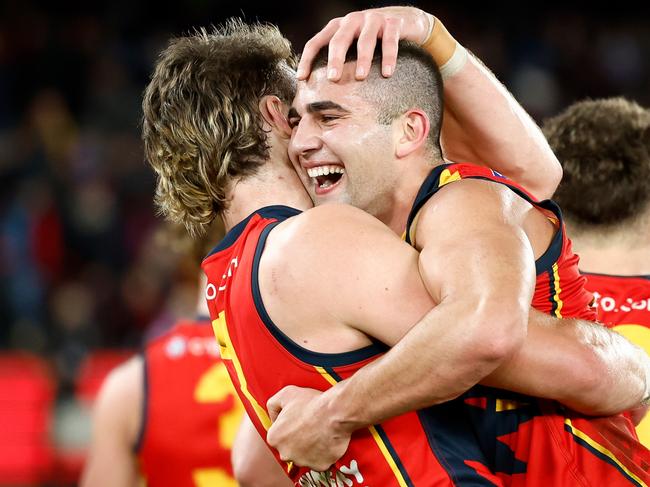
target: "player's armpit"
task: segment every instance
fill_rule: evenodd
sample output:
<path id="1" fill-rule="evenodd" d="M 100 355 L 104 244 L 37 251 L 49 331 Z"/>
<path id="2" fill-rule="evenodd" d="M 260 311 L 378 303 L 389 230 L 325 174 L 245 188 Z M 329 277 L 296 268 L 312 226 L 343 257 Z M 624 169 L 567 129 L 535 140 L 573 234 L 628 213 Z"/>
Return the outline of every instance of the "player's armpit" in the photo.
<path id="1" fill-rule="evenodd" d="M 133 448 L 139 426 L 141 406 L 143 398 L 143 362 L 141 357 L 136 357 L 111 372 L 102 386 L 94 406 L 92 439 L 88 458 L 84 467 L 81 483 L 81 487 L 134 487 L 138 485 L 138 473 Z"/>

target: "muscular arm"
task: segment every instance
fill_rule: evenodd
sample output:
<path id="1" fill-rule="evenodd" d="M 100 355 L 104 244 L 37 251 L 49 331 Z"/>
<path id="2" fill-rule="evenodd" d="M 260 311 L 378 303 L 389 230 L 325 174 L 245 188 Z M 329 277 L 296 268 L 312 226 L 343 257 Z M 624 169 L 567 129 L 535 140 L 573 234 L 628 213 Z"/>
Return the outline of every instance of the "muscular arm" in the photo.
<path id="1" fill-rule="evenodd" d="M 81 487 L 135 487 L 138 483 L 138 473 L 135 458 L 132 450 L 137 432 L 142 401 L 143 367 L 142 358 L 133 358 L 109 374 L 100 391 L 94 409 L 92 440 L 89 455 L 82 476 Z"/>
<path id="2" fill-rule="evenodd" d="M 315 222 L 312 237 L 301 232 L 300 243 L 288 253 L 292 261 L 283 263 L 284 269 L 302 276 L 299 288 L 309 290 L 310 310 L 316 309 L 322 304 L 342 320 L 394 346 L 387 354 L 322 394 L 290 388 L 284 390 L 268 403 L 272 415 L 283 410 L 266 438 L 285 458 L 304 461 L 313 468 L 326 467 L 346 450 L 345 440 L 354 429 L 380 422 L 394 415 L 454 398 L 492 372 L 486 381 L 491 385 L 565 401 L 574 408 L 597 413 L 630 407 L 641 399 L 644 377 L 635 348 L 621 336 L 584 321 L 561 322 L 536 313 L 531 315 L 531 332 L 518 353 L 515 349 L 522 338 L 505 336 L 511 327 L 524 327 L 530 301 L 533 269 L 522 266 L 519 271 L 530 274 L 518 288 L 488 291 L 487 296 L 501 304 L 512 303 L 506 314 L 487 299 L 471 303 L 450 299 L 451 286 L 468 287 L 471 296 L 484 292 L 474 286 L 486 286 L 485 277 L 468 284 L 462 275 L 446 288 L 430 284 L 435 300 L 443 303 L 432 310 L 433 300 L 419 279 L 418 264 L 426 255 L 420 257 L 383 226 L 369 221 L 371 217 L 353 208 L 334 217 Z M 493 256 L 486 250 L 479 249 L 473 261 L 461 255 L 461 269 L 473 276 L 479 268 L 488 269 L 507 281 L 504 271 L 493 267 L 498 263 L 505 265 L 507 259 L 531 259 L 530 250 L 511 250 L 512 257 Z M 313 255 L 300 257 L 309 262 L 310 272 L 299 272 L 291 267 L 304 265 L 295 258 L 306 247 Z M 613 399 L 604 387 L 605 383 L 616 386 L 620 396 Z M 436 270 L 421 263 L 425 275 L 430 281 Z M 453 261 L 447 255 L 438 261 L 449 267 Z M 576 360 L 556 360 L 565 351 Z M 518 301 L 503 295 L 505 291 L 520 296 Z M 517 243 L 499 241 L 502 250 Z M 571 331 L 554 335 L 554 327 Z M 344 238 L 345 248 L 334 243 L 339 238 Z M 314 210 L 324 216 L 327 206 Z M 495 229 L 481 228 L 492 237 Z M 330 443 L 337 443 L 336 449 L 328 450 Z M 482 220 L 480 212 L 473 220 Z M 485 260 L 496 259 L 489 266 Z M 552 346 L 557 353 L 547 353 Z M 485 318 L 490 312 L 494 321 Z M 555 379 L 552 383 L 544 371 Z M 428 225 L 425 218 L 420 224 Z"/>
<path id="3" fill-rule="evenodd" d="M 520 184 L 539 199 L 551 198 L 562 177 L 561 165 L 548 144 L 539 127 L 505 87 L 479 59 L 468 53 L 468 61 L 461 70 L 444 81 L 445 106 L 441 136 L 441 142 L 446 159 L 459 162 L 471 162 L 487 166 L 502 173 Z"/>
<path id="4" fill-rule="evenodd" d="M 505 87 L 482 62 L 469 53 L 466 62 L 453 74 L 444 79 L 445 104 L 441 140 L 445 157 L 449 160 L 487 165 L 516 181 L 539 199 L 551 198 L 562 177 L 561 165 L 550 148 L 539 127 Z M 385 7 L 354 12 L 332 20 L 305 45 L 299 67 L 299 77 L 304 79 L 308 75 L 312 60 L 321 48 L 329 44 L 328 66 L 338 70 L 337 80 L 340 75 L 347 50 L 354 40 L 358 38 L 357 47 L 358 57 L 357 66 L 366 74 L 357 74 L 357 79 L 363 79 L 369 71 L 373 50 L 380 37 L 383 51 L 382 67 L 386 75 L 395 67 L 399 40 L 405 39 L 422 45 L 441 67 L 453 56 L 457 43 L 438 18 L 434 21 L 431 34 L 426 42 L 432 16 L 419 9 L 411 7 Z"/>

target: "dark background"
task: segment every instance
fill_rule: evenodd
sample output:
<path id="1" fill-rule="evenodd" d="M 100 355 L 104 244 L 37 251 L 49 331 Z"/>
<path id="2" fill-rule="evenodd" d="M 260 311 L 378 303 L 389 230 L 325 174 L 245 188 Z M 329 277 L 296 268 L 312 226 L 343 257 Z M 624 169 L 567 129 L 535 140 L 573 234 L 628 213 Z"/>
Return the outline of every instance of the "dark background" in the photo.
<path id="1" fill-rule="evenodd" d="M 90 352 L 102 348 L 138 348 L 144 338 L 165 329 L 178 315 L 192 313 L 195 293 L 193 275 L 184 263 L 156 238 L 159 223 L 152 204 L 154 177 L 143 159 L 139 136 L 140 98 L 156 56 L 170 37 L 235 16 L 277 23 L 299 52 L 304 42 L 331 18 L 372 5 L 366 2 L 268 2 L 257 8 L 250 2 L 228 3 L 204 0 L 152 3 L 118 0 L 111 2 L 43 2 L 9 0 L 0 3 L 0 349 L 27 350 L 46 358 L 57 381 L 59 398 L 70 396 L 79 365 Z M 600 9 L 588 4 L 523 3 L 516 7 L 437 1 L 416 5 L 439 16 L 457 39 L 478 55 L 540 123 L 572 102 L 585 97 L 627 96 L 650 106 L 650 16 L 647 9 L 633 9 L 618 1 Z"/>

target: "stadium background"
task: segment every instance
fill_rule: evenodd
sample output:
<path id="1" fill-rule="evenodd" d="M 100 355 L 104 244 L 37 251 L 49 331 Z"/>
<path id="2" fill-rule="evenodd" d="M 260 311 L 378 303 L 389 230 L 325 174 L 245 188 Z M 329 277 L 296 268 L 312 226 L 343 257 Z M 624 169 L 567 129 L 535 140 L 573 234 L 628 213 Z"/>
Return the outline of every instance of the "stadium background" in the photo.
<path id="1" fill-rule="evenodd" d="M 195 288 L 191 266 L 157 239 L 159 224 L 152 203 L 154 177 L 143 159 L 139 136 L 140 98 L 156 56 L 170 37 L 235 16 L 276 23 L 297 49 L 330 18 L 371 5 L 367 2 L 276 2 L 257 7 L 249 0 L 235 4 L 204 0 L 157 4 L 129 1 L 64 3 L 4 0 L 0 8 L 0 485 L 12 485 L 3 471 L 30 455 L 28 468 L 47 470 L 33 485 L 75 485 L 89 435 L 89 406 L 105 371 L 134 352 L 146 338 L 160 333 L 179 315 L 192 314 Z M 626 9 L 623 2 L 613 8 L 547 3 L 525 3 L 518 8 L 439 1 L 416 4 L 441 17 L 454 35 L 488 65 L 538 122 L 580 98 L 624 95 L 650 106 L 650 10 Z M 26 353 L 36 360 L 35 370 L 45 369 L 44 379 L 34 379 L 31 362 L 23 362 Z M 38 427 L 43 428 L 39 453 L 24 443 L 38 437 Z"/>

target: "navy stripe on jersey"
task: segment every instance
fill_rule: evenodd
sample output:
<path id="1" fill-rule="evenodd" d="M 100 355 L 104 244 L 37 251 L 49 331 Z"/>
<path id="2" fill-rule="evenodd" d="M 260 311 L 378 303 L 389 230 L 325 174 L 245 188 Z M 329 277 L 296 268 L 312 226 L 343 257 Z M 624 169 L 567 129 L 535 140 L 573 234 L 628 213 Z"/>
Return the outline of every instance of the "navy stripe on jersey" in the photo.
<path id="1" fill-rule="evenodd" d="M 299 345 L 280 330 L 270 317 L 264 305 L 261 295 L 258 276 L 259 264 L 265 245 L 266 240 L 271 230 L 280 222 L 271 223 L 263 229 L 258 241 L 252 267 L 252 293 L 257 312 L 268 330 L 283 347 L 294 356 L 305 363 L 312 365 L 325 367 L 329 366 L 333 367 L 349 365 L 368 359 L 386 351 L 389 347 L 376 341 L 372 344 L 360 349 L 348 352 L 338 353 L 326 353 L 311 351 Z"/>
<path id="2" fill-rule="evenodd" d="M 414 484 L 410 478 L 407 471 L 389 439 L 384 429 L 379 425 L 374 425 L 374 428 L 381 439 L 400 473 L 404 481 L 408 487 L 414 487 Z M 342 382 L 342 378 L 330 367 L 323 367 L 326 372 L 334 379 L 338 382 Z"/>
<path id="3" fill-rule="evenodd" d="M 490 465 L 478 444 L 476 435 L 467 416 L 467 409 L 460 399 L 451 401 L 418 411 L 418 416 L 425 432 L 431 449 L 441 465 L 445 468 L 454 485 L 466 487 L 494 487 L 495 483 L 484 477 L 466 462 L 475 462 L 485 465 Z"/>
<path id="4" fill-rule="evenodd" d="M 410 228 L 419 211 L 434 194 L 440 189 L 439 180 L 441 173 L 446 169 L 455 164 L 443 164 L 435 167 L 427 177 L 418 192 L 412 209 L 407 220 L 406 235 L 406 242 L 412 245 L 410 237 Z M 535 261 L 536 269 L 536 274 L 539 275 L 549 270 L 561 255 L 563 239 L 563 226 L 560 224 L 559 228 L 546 251 Z M 507 187 L 528 202 L 551 212 L 562 222 L 563 218 L 559 206 L 551 200 L 536 201 L 518 188 L 509 184 L 507 178 L 500 182 L 498 179 L 494 180 L 483 176 L 473 176 L 463 176 L 462 179 L 479 179 L 501 184 Z M 498 178 L 503 176 L 493 171 Z"/>
<path id="5" fill-rule="evenodd" d="M 578 436 L 577 437 L 570 426 L 565 424 L 565 430 L 572 434 L 573 439 L 580 445 L 589 450 L 592 454 L 615 468 L 624 477 L 629 481 L 631 485 L 638 487 L 644 487 L 646 484 L 639 481 L 639 479 L 631 476 L 629 471 L 615 460 L 616 459 L 607 455 L 595 448 L 586 441 Z"/>
<path id="6" fill-rule="evenodd" d="M 206 258 L 216 253 L 226 249 L 235 243 L 246 227 L 251 218 L 257 214 L 264 218 L 275 219 L 281 221 L 293 216 L 300 214 L 301 210 L 281 205 L 262 207 L 251 214 L 232 228 L 210 253 L 206 257 Z"/>
<path id="7" fill-rule="evenodd" d="M 137 455 L 140 451 L 143 444 L 147 421 L 148 413 L 149 393 L 148 366 L 146 358 L 146 353 L 142 351 L 143 371 L 143 395 L 141 407 L 141 413 L 140 422 L 134 445 L 133 446 L 133 452 Z"/>

